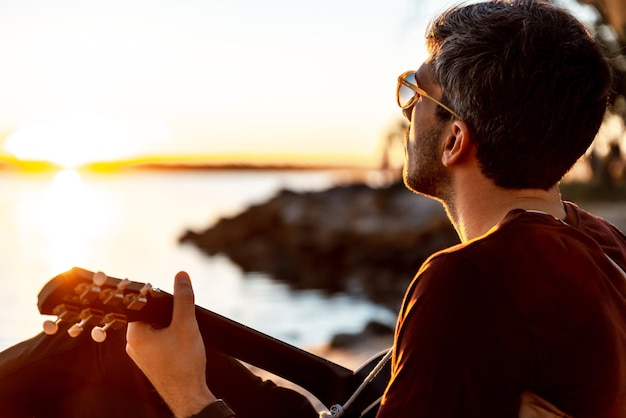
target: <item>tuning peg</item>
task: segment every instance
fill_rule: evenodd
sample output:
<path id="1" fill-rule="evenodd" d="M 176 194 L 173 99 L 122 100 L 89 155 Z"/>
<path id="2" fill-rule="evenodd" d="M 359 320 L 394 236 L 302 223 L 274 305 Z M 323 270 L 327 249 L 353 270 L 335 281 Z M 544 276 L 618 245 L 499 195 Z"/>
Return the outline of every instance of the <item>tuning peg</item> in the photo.
<path id="1" fill-rule="evenodd" d="M 92 281 L 96 286 L 101 287 L 105 284 L 107 278 L 106 274 L 100 271 L 94 273 L 92 277 Z"/>
<path id="2" fill-rule="evenodd" d="M 59 317 L 56 321 L 48 320 L 44 321 L 43 326 L 43 330 L 45 334 L 49 335 L 53 335 L 57 333 L 58 329 L 58 325 L 61 320 Z"/>
<path id="3" fill-rule="evenodd" d="M 126 287 L 132 282 L 127 278 L 125 278 L 118 283 L 117 288 L 118 290 L 122 291 L 126 289 Z"/>
<path id="4" fill-rule="evenodd" d="M 110 328 L 112 324 L 108 323 L 101 327 L 94 327 L 91 332 L 91 336 L 94 341 L 99 343 L 104 342 L 107 336 L 106 331 Z"/>
<path id="5" fill-rule="evenodd" d="M 120 281 L 116 287 L 117 288 L 108 288 L 103 290 L 100 294 L 100 298 L 105 305 L 114 306 L 122 302 L 124 297 L 124 289 L 132 282 L 128 279 L 123 279 L 125 280 Z"/>
<path id="6" fill-rule="evenodd" d="M 71 326 L 67 331 L 69 335 L 73 338 L 77 337 L 83 331 L 84 327 L 88 322 L 91 318 L 91 315 L 90 317 L 83 319 L 79 322 Z"/>
<path id="7" fill-rule="evenodd" d="M 152 288 L 152 284 L 147 283 L 140 289 L 139 294 L 128 295 L 125 301 L 127 308 L 133 310 L 138 310 L 142 309 L 147 302 L 146 296 Z"/>
<path id="8" fill-rule="evenodd" d="M 118 317 L 114 314 L 107 314 L 103 319 L 104 325 L 100 327 L 94 327 L 91 332 L 91 336 L 93 340 L 99 343 L 104 342 L 107 336 L 106 331 L 111 328 L 116 329 L 121 327 L 127 322 L 120 317 Z"/>
<path id="9" fill-rule="evenodd" d="M 93 283 L 82 283 L 76 286 L 75 291 L 81 303 L 88 304 L 97 298 L 101 291 L 101 287 L 96 285 Z"/>
<path id="10" fill-rule="evenodd" d="M 56 321 L 48 320 L 44 321 L 43 326 L 44 333 L 48 335 L 54 335 L 58 330 L 58 324 L 62 321 L 66 321 L 70 322 L 75 320 L 79 317 L 77 309 L 61 304 L 53 308 L 53 312 L 57 317 Z"/>
<path id="11" fill-rule="evenodd" d="M 67 331 L 70 336 L 74 338 L 78 336 L 83 330 L 85 325 L 86 325 L 91 321 L 95 322 L 99 322 L 97 317 L 92 310 L 88 309 L 84 309 L 80 314 L 80 321 L 71 326 Z"/>
<path id="12" fill-rule="evenodd" d="M 152 289 L 152 285 L 150 283 L 146 283 L 140 290 L 139 293 L 141 297 L 145 297 L 150 290 Z"/>
<path id="13" fill-rule="evenodd" d="M 83 330 L 84 325 L 86 324 L 88 320 L 81 320 L 80 322 L 73 325 L 67 331 L 70 336 L 70 337 L 74 338 L 78 336 Z"/>

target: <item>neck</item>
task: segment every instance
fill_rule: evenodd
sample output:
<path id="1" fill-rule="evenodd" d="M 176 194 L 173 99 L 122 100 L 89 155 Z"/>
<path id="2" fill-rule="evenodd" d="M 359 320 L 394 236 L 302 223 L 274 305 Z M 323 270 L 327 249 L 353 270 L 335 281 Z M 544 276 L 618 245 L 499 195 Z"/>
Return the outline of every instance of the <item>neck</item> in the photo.
<path id="1" fill-rule="evenodd" d="M 560 219 L 565 219 L 565 211 L 558 186 L 554 186 L 548 190 L 532 189 L 512 190 L 499 188 L 490 182 L 485 182 L 477 188 L 475 183 L 472 188 L 464 187 L 458 187 L 453 199 L 447 199 L 444 203 L 447 212 L 462 242 L 476 238 L 486 233 L 500 222 L 512 209 L 534 210 L 544 212 Z"/>

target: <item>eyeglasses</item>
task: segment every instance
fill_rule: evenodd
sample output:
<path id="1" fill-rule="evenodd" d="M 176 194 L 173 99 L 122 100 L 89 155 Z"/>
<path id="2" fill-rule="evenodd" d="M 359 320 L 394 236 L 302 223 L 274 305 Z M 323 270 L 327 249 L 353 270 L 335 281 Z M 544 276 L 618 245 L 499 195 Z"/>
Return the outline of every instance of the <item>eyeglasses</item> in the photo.
<path id="1" fill-rule="evenodd" d="M 432 97 L 422 89 L 418 85 L 415 77 L 416 71 L 407 71 L 398 77 L 398 81 L 396 95 L 398 105 L 403 109 L 407 109 L 414 105 L 417 100 L 422 96 L 431 100 L 440 106 L 451 114 L 456 118 L 460 120 L 463 120 L 458 114 L 449 107 Z"/>

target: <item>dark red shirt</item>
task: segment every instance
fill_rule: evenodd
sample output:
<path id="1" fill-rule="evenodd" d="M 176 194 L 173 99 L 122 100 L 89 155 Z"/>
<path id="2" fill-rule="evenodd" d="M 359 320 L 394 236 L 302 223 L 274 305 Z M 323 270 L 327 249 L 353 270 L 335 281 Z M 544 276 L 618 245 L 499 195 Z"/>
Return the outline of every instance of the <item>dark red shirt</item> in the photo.
<path id="1" fill-rule="evenodd" d="M 574 418 L 626 418 L 626 278 L 607 256 L 624 268 L 626 264 L 626 236 L 616 228 L 568 203 L 566 224 L 546 214 L 514 210 L 498 225 L 482 237 L 435 254 L 425 262 L 407 292 L 398 322 L 391 383 L 384 396 L 378 418 L 518 417 L 521 394 L 525 389 L 535 392 Z"/>

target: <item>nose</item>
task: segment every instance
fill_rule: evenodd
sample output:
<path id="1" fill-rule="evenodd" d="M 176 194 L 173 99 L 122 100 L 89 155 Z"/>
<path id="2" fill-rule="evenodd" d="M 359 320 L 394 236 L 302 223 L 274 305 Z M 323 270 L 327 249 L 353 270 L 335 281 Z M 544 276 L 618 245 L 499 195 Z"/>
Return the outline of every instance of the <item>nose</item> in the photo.
<path id="1" fill-rule="evenodd" d="M 411 117 L 413 108 L 413 106 L 408 107 L 410 108 L 402 109 L 402 112 L 404 116 L 409 122 L 411 121 Z"/>

